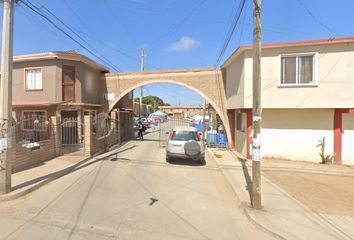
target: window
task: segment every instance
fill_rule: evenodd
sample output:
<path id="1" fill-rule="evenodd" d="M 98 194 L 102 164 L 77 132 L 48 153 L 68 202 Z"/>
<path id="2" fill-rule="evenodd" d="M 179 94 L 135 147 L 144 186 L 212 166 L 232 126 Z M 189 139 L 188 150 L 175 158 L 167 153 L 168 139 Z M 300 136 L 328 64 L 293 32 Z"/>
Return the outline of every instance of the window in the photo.
<path id="1" fill-rule="evenodd" d="M 34 69 L 25 69 L 25 88 L 30 91 L 33 90 L 42 90 L 42 72 L 41 68 L 38 68 Z"/>
<path id="2" fill-rule="evenodd" d="M 85 110 L 84 112 L 84 116 L 88 116 L 91 115 L 94 120 L 96 117 L 96 110 Z"/>
<path id="3" fill-rule="evenodd" d="M 178 131 L 174 131 L 173 133 L 172 140 L 177 141 L 186 141 L 193 140 L 198 141 L 198 133 L 194 131 L 186 131 L 180 130 Z"/>
<path id="4" fill-rule="evenodd" d="M 26 130 L 46 130 L 47 125 L 46 116 L 46 112 L 44 111 L 24 111 L 23 114 L 23 129 Z"/>
<path id="5" fill-rule="evenodd" d="M 63 96 L 63 101 L 75 101 L 75 68 L 71 66 L 63 66 L 63 80 L 62 78 L 63 93 L 62 98 Z"/>
<path id="6" fill-rule="evenodd" d="M 314 60 L 315 54 L 307 54 L 305 55 L 287 55 L 281 56 L 281 80 L 280 85 L 311 85 L 315 84 L 314 64 Z"/>
<path id="7" fill-rule="evenodd" d="M 246 131 L 244 121 L 245 123 L 244 117 L 244 113 L 240 112 L 237 112 L 236 115 L 236 130 L 240 132 L 244 132 Z"/>
<path id="8" fill-rule="evenodd" d="M 242 126 L 242 113 L 238 112 L 236 114 L 236 130 L 239 131 L 243 131 Z"/>

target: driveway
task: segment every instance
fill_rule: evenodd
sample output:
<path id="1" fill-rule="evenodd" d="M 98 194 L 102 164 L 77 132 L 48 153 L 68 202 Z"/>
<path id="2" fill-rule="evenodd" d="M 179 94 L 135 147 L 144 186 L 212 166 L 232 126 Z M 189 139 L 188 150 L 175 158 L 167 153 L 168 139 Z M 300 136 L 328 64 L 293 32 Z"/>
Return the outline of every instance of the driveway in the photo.
<path id="1" fill-rule="evenodd" d="M 125 145 L 117 156 L 113 155 L 109 157 L 63 177 L 22 198 L 13 201 L 0 203 L 0 239 L 148 239 L 215 239 L 219 240 L 236 239 L 273 239 L 269 235 L 256 228 L 243 213 L 240 203 L 221 173 L 216 167 L 215 163 L 208 159 L 205 167 L 187 161 L 166 163 L 164 148 L 159 146 L 158 133 L 146 134 L 144 142 L 132 141 Z"/>

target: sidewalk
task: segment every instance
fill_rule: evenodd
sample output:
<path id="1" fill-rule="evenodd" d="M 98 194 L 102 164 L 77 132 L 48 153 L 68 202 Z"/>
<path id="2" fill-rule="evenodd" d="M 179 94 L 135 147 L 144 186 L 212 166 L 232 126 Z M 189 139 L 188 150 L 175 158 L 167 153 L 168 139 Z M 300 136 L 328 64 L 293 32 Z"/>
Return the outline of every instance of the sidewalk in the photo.
<path id="1" fill-rule="evenodd" d="M 262 201 L 263 209 L 258 211 L 250 208 L 250 190 L 252 189 L 251 174 L 251 165 L 246 161 L 240 160 L 232 153 L 226 150 L 216 149 L 209 149 L 211 154 L 238 197 L 241 202 L 246 214 L 250 220 L 267 231 L 272 233 L 281 239 L 354 239 L 354 218 L 346 216 L 342 216 L 325 214 L 317 214 L 278 186 L 266 177 L 264 173 L 262 175 Z M 296 171 L 301 171 L 301 166 L 295 164 Z M 284 166 L 284 170 L 293 166 L 288 163 Z M 313 169 L 310 171 L 318 171 L 322 173 L 323 169 Z M 336 174 L 336 171 L 330 171 L 327 168 L 327 173 Z M 352 172 L 343 170 L 349 174 Z M 343 174 L 340 170 L 337 174 Z M 276 166 L 269 166 L 275 168 Z"/>
<path id="2" fill-rule="evenodd" d="M 125 144 L 122 145 L 117 147 L 117 148 L 105 153 L 101 154 L 97 154 L 94 156 L 90 157 L 71 155 L 67 155 L 61 156 L 16 173 L 12 174 L 12 191 L 9 193 L 4 195 L 0 195 L 0 201 L 7 201 L 15 199 L 25 195 L 54 180 L 63 176 L 69 173 L 80 169 L 110 156 L 114 155 L 119 152 L 126 150 L 121 150 Z"/>

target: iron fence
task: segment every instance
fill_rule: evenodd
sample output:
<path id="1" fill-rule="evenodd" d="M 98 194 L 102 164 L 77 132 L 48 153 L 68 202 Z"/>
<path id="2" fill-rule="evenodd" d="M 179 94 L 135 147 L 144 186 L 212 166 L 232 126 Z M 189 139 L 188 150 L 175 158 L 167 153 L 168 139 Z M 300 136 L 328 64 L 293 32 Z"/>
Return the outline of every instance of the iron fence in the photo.
<path id="1" fill-rule="evenodd" d="M 51 122 L 47 121 L 43 121 L 37 118 L 28 118 L 21 121 L 17 122 L 14 123 L 13 128 L 14 134 L 16 138 L 16 142 L 20 144 L 24 144 L 44 141 L 50 139 L 52 135 L 53 126 Z"/>
<path id="2" fill-rule="evenodd" d="M 120 142 L 120 137 L 119 126 L 120 122 L 116 119 L 111 118 L 107 116 L 102 116 L 95 118 L 93 121 L 93 133 L 96 139 L 100 140 L 104 140 L 105 147 L 110 147 Z"/>

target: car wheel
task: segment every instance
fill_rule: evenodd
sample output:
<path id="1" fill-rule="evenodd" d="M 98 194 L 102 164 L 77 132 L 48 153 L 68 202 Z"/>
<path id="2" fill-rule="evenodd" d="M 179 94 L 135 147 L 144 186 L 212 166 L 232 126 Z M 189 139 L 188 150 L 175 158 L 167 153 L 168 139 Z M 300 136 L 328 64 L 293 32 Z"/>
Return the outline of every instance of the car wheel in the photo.
<path id="1" fill-rule="evenodd" d="M 167 154 L 166 157 L 166 162 L 170 163 L 168 162 L 170 162 L 170 158 Z"/>

